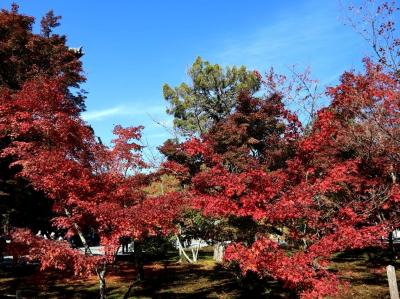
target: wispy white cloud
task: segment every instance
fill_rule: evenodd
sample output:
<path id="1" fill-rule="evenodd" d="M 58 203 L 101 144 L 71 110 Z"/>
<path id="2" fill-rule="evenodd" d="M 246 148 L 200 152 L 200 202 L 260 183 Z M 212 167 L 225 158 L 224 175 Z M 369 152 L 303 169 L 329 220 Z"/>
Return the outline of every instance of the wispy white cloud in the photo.
<path id="1" fill-rule="evenodd" d="M 346 51 L 354 51 L 354 45 L 359 40 L 349 37 L 349 33 L 339 19 L 340 12 L 331 6 L 325 7 L 326 2 L 311 1 L 300 7 L 301 11 L 284 12 L 269 21 L 267 26 L 257 28 L 246 35 L 235 36 L 225 40 L 224 44 L 215 54 L 216 60 L 226 65 L 243 65 L 263 71 L 272 66 L 280 68 L 296 64 L 303 66 L 316 65 L 320 66 L 331 67 L 334 61 Z"/>
<path id="2" fill-rule="evenodd" d="M 230 63 L 241 60 L 243 64 L 255 66 L 262 64 L 279 64 L 283 62 L 289 65 L 293 63 L 286 59 L 294 58 L 307 51 L 311 52 L 310 49 L 320 48 L 324 42 L 322 36 L 333 30 L 327 26 L 324 28 L 312 28 L 308 26 L 302 30 L 293 31 L 293 20 L 287 20 L 287 24 L 283 19 L 279 24 L 263 29 L 258 32 L 246 37 L 242 40 L 228 42 L 225 48 L 218 55 L 220 60 L 224 60 Z"/>
<path id="3" fill-rule="evenodd" d="M 136 116 L 141 115 L 145 116 L 152 115 L 159 115 L 165 113 L 165 106 L 157 106 L 139 107 L 120 105 L 114 107 L 91 111 L 87 111 L 82 114 L 82 118 L 86 121 L 100 121 L 109 118 L 113 118 L 123 116 Z"/>
<path id="4" fill-rule="evenodd" d="M 89 111 L 83 112 L 82 114 L 82 118 L 87 121 L 96 120 L 101 120 L 105 118 L 117 115 L 122 111 L 122 108 L 120 107 L 112 107 L 114 108 L 109 108 L 101 110 Z"/>

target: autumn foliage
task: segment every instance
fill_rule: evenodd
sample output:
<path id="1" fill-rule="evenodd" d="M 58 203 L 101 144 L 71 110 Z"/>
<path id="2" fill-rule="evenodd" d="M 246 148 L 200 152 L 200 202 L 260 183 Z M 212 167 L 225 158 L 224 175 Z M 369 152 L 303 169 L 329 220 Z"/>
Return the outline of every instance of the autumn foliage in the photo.
<path id="1" fill-rule="evenodd" d="M 201 164 L 190 176 L 190 189 L 187 193 L 194 205 L 206 215 L 251 218 L 255 228 L 245 240 L 238 240 L 227 248 L 226 259 L 238 263 L 243 272 L 251 271 L 282 281 L 286 286 L 296 289 L 305 298 L 316 298 L 339 292 L 337 277 L 328 268 L 332 254 L 350 249 L 372 246 L 383 246 L 382 238 L 399 225 L 396 207 L 399 196 L 399 187 L 397 179 L 400 168 L 398 153 L 399 144 L 400 92 L 398 79 L 382 71 L 381 67 L 366 59 L 364 74 L 348 72 L 342 76 L 340 84 L 327 90 L 332 104 L 318 112 L 309 133 L 304 135 L 296 117 L 283 108 L 278 94 L 262 99 L 242 95 L 235 112 L 222 123 L 216 123 L 209 133 L 187 141 L 180 146 L 178 151 Z M 182 177 L 190 167 L 190 159 L 172 161 L 175 155 L 164 165 Z"/>

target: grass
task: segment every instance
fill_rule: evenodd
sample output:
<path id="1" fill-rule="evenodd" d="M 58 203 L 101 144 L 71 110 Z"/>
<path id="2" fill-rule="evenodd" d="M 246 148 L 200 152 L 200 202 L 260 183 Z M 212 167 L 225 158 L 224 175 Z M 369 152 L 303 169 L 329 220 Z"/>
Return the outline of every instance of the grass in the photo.
<path id="1" fill-rule="evenodd" d="M 363 298 L 380 299 L 390 298 L 386 272 L 386 267 L 390 262 L 386 255 L 386 252 L 378 249 L 371 248 L 371 249 L 353 251 L 340 254 L 335 257 L 332 266 L 334 270 L 339 272 L 342 279 L 350 284 L 349 289 L 340 296 L 334 299 L 359 299 Z M 396 277 L 400 280 L 400 267 L 397 265 Z"/>
<path id="2" fill-rule="evenodd" d="M 169 256 L 161 261 L 147 262 L 145 268 L 145 281 L 136 283 L 132 290 L 130 298 L 158 298 L 162 299 L 173 298 L 181 299 L 188 298 L 290 298 L 294 296 L 284 292 L 277 282 L 265 281 L 261 282 L 254 278 L 249 277 L 244 280 L 238 280 L 234 273 L 213 262 L 210 251 L 202 251 L 198 264 L 177 263 L 176 253 L 172 252 Z M 40 272 L 33 266 L 16 268 L 2 269 L 0 276 L 0 298 L 11 298 L 6 295 L 15 295 L 17 290 L 21 290 L 23 298 L 97 298 L 98 288 L 96 276 L 85 279 L 66 278 L 65 273 L 49 272 Z M 349 252 L 335 256 L 332 270 L 341 272 L 341 277 L 352 285 L 340 296 L 331 299 L 384 298 L 389 298 L 385 268 L 388 262 L 380 252 L 375 250 Z M 119 267 L 112 268 L 107 278 L 107 289 L 109 298 L 122 298 L 136 274 L 133 265 L 127 261 L 119 261 Z"/>

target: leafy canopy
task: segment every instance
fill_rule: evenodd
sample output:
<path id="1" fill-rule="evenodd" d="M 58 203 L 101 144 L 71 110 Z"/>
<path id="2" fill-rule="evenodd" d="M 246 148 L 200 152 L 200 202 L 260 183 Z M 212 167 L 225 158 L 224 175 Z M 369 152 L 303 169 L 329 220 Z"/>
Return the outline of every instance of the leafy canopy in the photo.
<path id="1" fill-rule="evenodd" d="M 174 116 L 174 126 L 185 134 L 198 133 L 204 133 L 211 127 L 213 123 L 220 121 L 233 112 L 239 93 L 244 92 L 254 94 L 260 89 L 260 80 L 256 73 L 249 71 L 244 66 L 238 67 L 230 67 L 224 68 L 217 64 L 211 64 L 207 61 L 203 61 L 201 57 L 198 57 L 189 70 L 188 74 L 191 80 L 191 84 L 182 83 L 178 86 L 174 88 L 164 83 L 163 90 L 164 98 L 169 102 L 170 106 L 166 112 Z"/>

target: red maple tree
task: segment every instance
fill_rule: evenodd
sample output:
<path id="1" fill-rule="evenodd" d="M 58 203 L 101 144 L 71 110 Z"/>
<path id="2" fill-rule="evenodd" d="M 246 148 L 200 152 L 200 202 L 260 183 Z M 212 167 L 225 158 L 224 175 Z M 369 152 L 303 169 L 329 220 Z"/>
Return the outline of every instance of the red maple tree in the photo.
<path id="1" fill-rule="evenodd" d="M 332 254 L 350 249 L 372 246 L 383 246 L 382 238 L 399 225 L 396 206 L 399 199 L 399 187 L 397 178 L 400 170 L 398 151 L 399 146 L 400 92 L 398 79 L 391 74 L 383 72 L 381 67 L 365 60 L 365 74 L 347 72 L 342 76 L 340 85 L 328 89 L 327 94 L 333 100 L 329 106 L 317 112 L 317 116 L 307 134 L 302 134 L 296 117 L 284 109 L 277 95 L 262 100 L 242 96 L 235 113 L 222 122 L 217 124 L 200 139 L 192 139 L 183 143 L 179 148 L 182 154 L 201 164 L 186 180 L 191 186 L 187 194 L 193 205 L 208 216 L 252 218 L 256 229 L 249 231 L 252 235 L 243 240 L 238 239 L 227 248 L 226 260 L 237 262 L 245 273 L 250 271 L 282 281 L 287 287 L 297 290 L 304 298 L 317 298 L 337 293 L 340 289 L 337 276 L 327 270 Z M 164 165 L 183 178 L 190 166 L 187 158 L 180 161 L 169 161 Z"/>
<path id="2" fill-rule="evenodd" d="M 137 142 L 141 135 L 141 127 L 124 128 L 116 126 L 113 133 L 117 135 L 111 148 L 97 142 L 92 130 L 80 119 L 79 110 L 68 99 L 58 79 L 37 79 L 25 84 L 20 92 L 10 92 L 4 89 L 0 96 L 2 100 L 0 121 L 1 131 L 12 138 L 10 145 L 1 152 L 3 156 L 12 156 L 14 160 L 11 167 L 20 167 L 19 175 L 29 181 L 36 190 L 41 190 L 54 201 L 53 208 L 54 215 L 53 224 L 60 229 L 67 231 L 67 235 L 78 234 L 86 253 L 68 247 L 64 242 L 49 240 L 41 240 L 26 231 L 17 230 L 13 236 L 13 246 L 21 250 L 21 254 L 27 253 L 32 258 L 39 259 L 43 268 L 71 266 L 76 274 L 96 272 L 99 278 L 101 298 L 105 297 L 105 279 L 107 264 L 115 260 L 120 244 L 121 237 L 131 237 L 137 240 L 147 236 L 168 231 L 174 227 L 172 222 L 179 208 L 180 196 L 173 196 L 173 200 L 169 199 L 171 195 L 146 199 L 142 190 L 147 181 L 145 175 L 137 171 L 146 166 L 141 157 L 141 147 Z M 104 254 L 99 256 L 93 254 L 85 237 L 84 229 L 89 227 L 95 230 L 100 238 L 100 244 L 104 249 Z"/>

